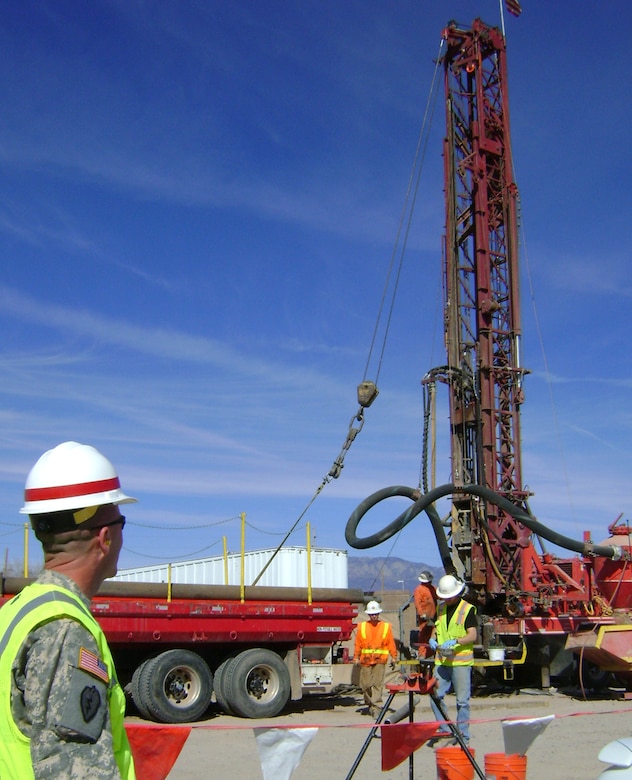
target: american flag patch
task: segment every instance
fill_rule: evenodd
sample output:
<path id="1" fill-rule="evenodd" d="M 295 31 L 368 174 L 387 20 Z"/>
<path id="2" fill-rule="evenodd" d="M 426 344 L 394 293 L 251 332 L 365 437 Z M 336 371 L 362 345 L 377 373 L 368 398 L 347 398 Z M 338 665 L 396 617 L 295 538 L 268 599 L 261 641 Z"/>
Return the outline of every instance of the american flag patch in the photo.
<path id="1" fill-rule="evenodd" d="M 109 683 L 110 679 L 106 664 L 96 655 L 89 651 L 85 648 L 81 646 L 79 656 L 79 662 L 78 667 L 83 670 L 101 679 L 106 683 Z"/>

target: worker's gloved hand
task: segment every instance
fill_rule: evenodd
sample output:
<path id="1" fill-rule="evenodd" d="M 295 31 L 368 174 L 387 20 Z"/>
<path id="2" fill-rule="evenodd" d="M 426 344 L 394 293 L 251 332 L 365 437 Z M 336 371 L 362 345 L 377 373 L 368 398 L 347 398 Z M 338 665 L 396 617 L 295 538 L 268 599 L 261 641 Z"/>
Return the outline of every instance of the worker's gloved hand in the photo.
<path id="1" fill-rule="evenodd" d="M 443 643 L 440 648 L 440 651 L 446 653 L 452 653 L 454 648 L 457 644 L 457 641 L 454 639 L 450 639 Z"/>
<path id="2" fill-rule="evenodd" d="M 395 671 L 396 669 L 396 664 L 395 660 L 391 659 L 389 663 L 389 670 L 391 671 Z"/>
<path id="3" fill-rule="evenodd" d="M 436 638 L 432 637 L 429 641 L 429 646 L 432 650 L 436 651 L 438 647 L 438 644 Z"/>

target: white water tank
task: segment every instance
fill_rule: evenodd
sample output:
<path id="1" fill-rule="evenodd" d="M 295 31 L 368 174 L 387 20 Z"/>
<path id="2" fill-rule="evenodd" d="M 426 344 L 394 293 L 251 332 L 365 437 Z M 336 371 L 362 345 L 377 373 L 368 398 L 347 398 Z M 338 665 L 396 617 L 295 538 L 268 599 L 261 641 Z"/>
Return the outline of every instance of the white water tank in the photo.
<path id="1" fill-rule="evenodd" d="M 223 556 L 120 570 L 112 581 L 163 583 L 169 582 L 169 565 L 171 569 L 170 580 L 172 584 L 190 584 L 241 585 L 242 556 L 239 552 L 226 555 L 226 567 Z M 308 587 L 308 558 L 307 549 L 303 547 L 289 547 L 280 549 L 273 558 L 274 549 L 260 550 L 245 553 L 243 557 L 244 581 L 245 586 L 251 585 L 269 561 L 269 566 L 258 581 L 258 585 L 276 587 Z M 316 548 L 311 550 L 311 587 L 316 588 L 348 588 L 347 552 L 342 550 Z M 226 580 L 226 568 L 229 575 Z"/>

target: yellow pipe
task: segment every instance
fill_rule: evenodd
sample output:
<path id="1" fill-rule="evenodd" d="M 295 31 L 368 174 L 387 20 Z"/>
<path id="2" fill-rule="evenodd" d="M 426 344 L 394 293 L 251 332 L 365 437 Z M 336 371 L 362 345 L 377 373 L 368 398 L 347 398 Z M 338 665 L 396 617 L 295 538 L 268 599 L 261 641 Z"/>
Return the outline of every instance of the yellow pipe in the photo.
<path id="1" fill-rule="evenodd" d="M 617 633 L 628 632 L 632 631 L 632 624 L 616 624 L 614 625 L 602 625 L 599 628 L 594 646 L 595 648 L 614 655 L 622 659 L 628 664 L 630 664 L 632 654 L 629 650 L 630 645 L 628 639 L 625 644 L 627 651 L 621 652 L 616 648 L 612 648 L 611 644 L 607 640 L 607 635 Z"/>
<path id="2" fill-rule="evenodd" d="M 170 603 L 172 599 L 172 564 L 170 563 L 169 562 L 168 567 L 167 598 L 167 602 Z"/>
<path id="3" fill-rule="evenodd" d="M 480 658 L 475 658 L 473 665 L 475 667 L 502 667 L 508 662 L 512 665 L 522 665 L 526 662 L 527 652 L 526 642 L 522 642 L 521 654 L 520 658 L 515 658 L 496 661 Z M 408 660 L 399 660 L 398 665 L 409 665 L 413 666 L 419 664 L 419 659 L 412 659 Z M 632 625 L 628 627 L 632 629 Z M 513 650 L 515 648 L 508 648 Z"/>
<path id="4" fill-rule="evenodd" d="M 484 659 L 474 659 L 474 667 L 484 667 L 503 666 L 508 660 L 514 665 L 521 665 L 525 663 L 527 654 L 527 649 L 526 642 L 522 641 L 522 650 L 520 658 L 495 661 Z"/>
<path id="5" fill-rule="evenodd" d="M 307 546 L 306 544 L 307 554 L 307 584 L 308 600 L 308 604 L 312 605 L 312 592 L 311 569 L 311 538 L 310 525 L 309 520 L 306 524 Z"/>

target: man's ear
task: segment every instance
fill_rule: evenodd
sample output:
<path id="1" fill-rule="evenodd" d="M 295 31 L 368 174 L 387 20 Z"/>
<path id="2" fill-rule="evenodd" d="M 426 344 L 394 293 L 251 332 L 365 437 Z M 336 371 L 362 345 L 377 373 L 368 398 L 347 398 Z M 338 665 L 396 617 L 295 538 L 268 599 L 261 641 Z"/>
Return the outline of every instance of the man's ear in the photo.
<path id="1" fill-rule="evenodd" d="M 111 533 L 110 528 L 106 526 L 99 528 L 96 536 L 99 546 L 100 550 L 106 555 L 112 543 Z"/>

